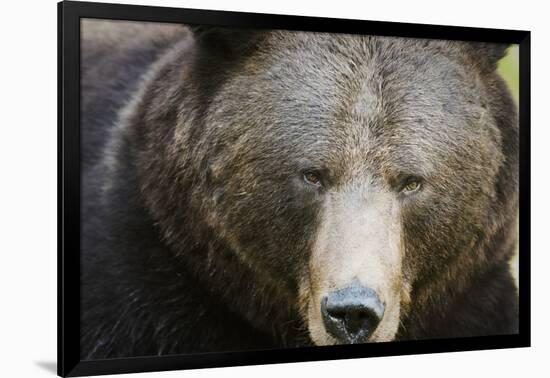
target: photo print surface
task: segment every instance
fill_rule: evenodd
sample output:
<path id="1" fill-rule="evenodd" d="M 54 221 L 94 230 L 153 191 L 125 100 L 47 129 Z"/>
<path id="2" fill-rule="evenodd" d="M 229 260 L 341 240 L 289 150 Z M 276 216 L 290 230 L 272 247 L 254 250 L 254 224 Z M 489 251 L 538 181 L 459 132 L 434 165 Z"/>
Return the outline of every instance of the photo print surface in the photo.
<path id="1" fill-rule="evenodd" d="M 81 359 L 88 360 L 126 357 L 273 349 L 510 334 L 518 334 L 518 287 L 517 273 L 519 144 L 518 135 L 518 49 L 515 45 L 348 34 L 230 28 L 197 25 L 82 19 L 80 40 L 81 58 Z"/>

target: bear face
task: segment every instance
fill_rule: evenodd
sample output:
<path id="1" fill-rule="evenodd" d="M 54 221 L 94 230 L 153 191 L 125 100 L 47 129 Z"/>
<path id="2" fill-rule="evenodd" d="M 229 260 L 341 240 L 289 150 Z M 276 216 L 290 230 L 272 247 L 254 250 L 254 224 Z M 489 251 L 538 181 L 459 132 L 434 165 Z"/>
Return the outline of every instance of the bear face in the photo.
<path id="1" fill-rule="evenodd" d="M 449 300 L 469 285 L 471 277 L 505 259 L 510 249 L 486 252 L 487 245 L 514 221 L 515 215 L 510 212 L 517 200 L 517 149 L 503 145 L 517 146 L 516 117 L 507 91 L 493 70 L 504 49 L 500 45 L 475 46 L 469 43 L 294 32 L 232 32 L 209 30 L 197 33 L 191 47 L 172 53 L 174 62 L 158 72 L 156 82 L 166 81 L 177 74 L 182 84 L 172 86 L 161 98 L 143 105 L 135 117 L 142 130 L 134 135 L 144 199 L 169 244 L 201 273 L 208 272 L 213 290 L 223 291 L 229 306 L 244 314 L 250 322 L 265 327 L 282 313 L 292 319 L 295 313 L 316 345 L 393 340 L 425 321 L 420 314 L 430 313 L 443 295 Z M 343 314 L 344 321 L 326 313 L 333 294 L 349 288 L 349 292 L 371 293 L 373 297 L 353 308 L 374 307 Z M 186 253 L 190 241 L 206 244 L 204 253 L 195 258 Z M 345 323 L 362 323 L 353 333 Z M 255 289 L 242 294 L 243 281 Z M 158 92 L 154 79 L 149 91 Z"/>

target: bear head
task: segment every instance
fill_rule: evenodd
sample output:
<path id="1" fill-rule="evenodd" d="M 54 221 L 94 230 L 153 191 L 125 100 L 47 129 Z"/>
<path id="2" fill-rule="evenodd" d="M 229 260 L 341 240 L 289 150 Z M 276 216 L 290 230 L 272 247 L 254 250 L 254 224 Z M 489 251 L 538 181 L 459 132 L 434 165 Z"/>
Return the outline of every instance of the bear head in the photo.
<path id="1" fill-rule="evenodd" d="M 141 122 L 135 137 L 141 188 L 147 206 L 160 229 L 163 239 L 232 310 L 242 314 L 257 328 L 267 330 L 288 341 L 289 336 L 318 345 L 386 341 L 417 336 L 431 319 L 446 316 L 442 301 L 451 301 L 467 291 L 473 277 L 508 259 L 516 217 L 518 174 L 517 119 L 511 99 L 495 68 L 506 47 L 498 44 L 284 31 L 252 31 L 197 27 L 192 42 L 174 52 L 147 90 L 156 96 L 134 116 Z M 508 248 L 489 248 L 497 243 Z"/>

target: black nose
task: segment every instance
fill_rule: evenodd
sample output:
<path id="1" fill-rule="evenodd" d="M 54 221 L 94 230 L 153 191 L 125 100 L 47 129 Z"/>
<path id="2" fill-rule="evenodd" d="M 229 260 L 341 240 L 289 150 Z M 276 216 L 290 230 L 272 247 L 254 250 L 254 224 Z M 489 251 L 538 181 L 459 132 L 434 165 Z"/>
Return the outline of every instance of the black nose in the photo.
<path id="1" fill-rule="evenodd" d="M 384 304 L 382 303 L 374 290 L 367 287 L 361 286 L 357 283 L 342 289 L 334 291 L 322 299 L 321 306 L 322 313 L 326 330 L 334 337 L 342 343 L 364 343 L 375 330 L 383 316 L 384 312 Z"/>

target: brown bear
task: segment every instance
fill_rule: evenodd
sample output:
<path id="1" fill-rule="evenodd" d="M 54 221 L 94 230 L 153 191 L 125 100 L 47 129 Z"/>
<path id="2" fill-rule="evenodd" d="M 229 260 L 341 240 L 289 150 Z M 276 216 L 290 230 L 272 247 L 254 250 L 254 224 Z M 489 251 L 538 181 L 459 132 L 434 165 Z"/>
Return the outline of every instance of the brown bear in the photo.
<path id="1" fill-rule="evenodd" d="M 518 202 L 518 123 L 514 101 L 495 69 L 507 46 L 498 44 L 307 32 L 246 30 L 109 21 L 87 20 L 82 22 L 82 275 L 81 356 L 86 359 L 472 336 L 517 333 L 518 324 L 517 292 L 508 264 L 516 246 Z"/>

